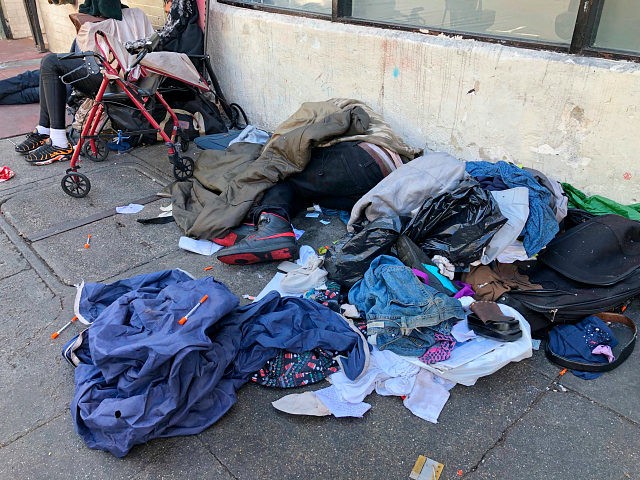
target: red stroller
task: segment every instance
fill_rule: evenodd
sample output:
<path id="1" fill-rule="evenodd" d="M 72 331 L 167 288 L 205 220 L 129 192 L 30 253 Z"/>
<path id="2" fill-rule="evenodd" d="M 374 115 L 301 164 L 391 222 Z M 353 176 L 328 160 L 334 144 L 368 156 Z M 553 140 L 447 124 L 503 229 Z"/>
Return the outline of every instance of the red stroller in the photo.
<path id="1" fill-rule="evenodd" d="M 92 186 L 87 176 L 79 172 L 81 153 L 93 160 L 100 161 L 105 159 L 109 151 L 106 140 L 99 135 L 104 125 L 105 102 L 118 100 L 129 101 L 138 109 L 150 124 L 150 129 L 160 135 L 167 147 L 169 160 L 173 166 L 173 175 L 178 180 L 185 180 L 193 176 L 194 162 L 190 157 L 181 156 L 179 150 L 186 151 L 188 147 L 187 139 L 182 134 L 178 118 L 158 89 L 164 78 L 170 78 L 202 92 L 211 92 L 210 87 L 193 65 L 186 54 L 173 52 L 152 52 L 157 43 L 157 38 L 146 43 L 137 55 L 132 55 L 118 42 L 103 32 L 98 31 L 95 36 L 97 52 L 86 52 L 66 55 L 61 58 L 84 58 L 87 75 L 102 73 L 103 79 L 93 105 L 85 120 L 80 137 L 71 158 L 70 165 L 61 181 L 62 190 L 72 197 L 81 198 L 87 196 Z M 145 107 L 153 96 L 169 113 L 173 123 L 170 137 Z"/>

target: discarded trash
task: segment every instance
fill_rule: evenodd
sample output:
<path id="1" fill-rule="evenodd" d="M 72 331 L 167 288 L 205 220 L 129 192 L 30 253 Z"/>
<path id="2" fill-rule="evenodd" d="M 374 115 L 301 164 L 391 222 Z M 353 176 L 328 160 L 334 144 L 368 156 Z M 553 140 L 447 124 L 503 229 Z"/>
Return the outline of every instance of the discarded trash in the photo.
<path id="1" fill-rule="evenodd" d="M 252 301 L 255 300 L 255 297 L 251 295 L 245 294 L 244 295 L 243 293 L 242 298 L 247 299 Z"/>
<path id="2" fill-rule="evenodd" d="M 409 476 L 410 479 L 415 480 L 438 480 L 445 465 L 422 455 L 419 455 Z"/>
<path id="3" fill-rule="evenodd" d="M 213 266 L 207 266 L 203 268 L 203 271 L 209 271 L 213 269 Z"/>
<path id="4" fill-rule="evenodd" d="M 116 212 L 120 214 L 134 214 L 139 212 L 143 210 L 144 206 L 143 205 L 130 203 L 131 204 L 129 204 L 125 206 L 120 206 L 116 207 Z"/>
<path id="5" fill-rule="evenodd" d="M 322 246 L 318 248 L 318 253 L 319 255 L 323 255 L 327 253 L 327 252 L 330 247 L 327 244 L 326 246 Z"/>
<path id="6" fill-rule="evenodd" d="M 193 239 L 185 236 L 181 236 L 179 240 L 179 247 L 185 250 L 200 254 L 209 256 L 212 255 L 223 247 L 212 242 L 207 240 L 199 240 Z"/>
<path id="7" fill-rule="evenodd" d="M 305 215 L 305 216 L 309 218 L 315 218 L 319 217 L 320 213 L 318 212 L 310 212 Z"/>
<path id="8" fill-rule="evenodd" d="M 457 470 L 457 472 L 458 476 L 462 476 L 463 475 L 463 471 L 464 470 L 461 469 Z"/>
<path id="9" fill-rule="evenodd" d="M 320 220 L 320 224 L 321 223 L 324 225 L 329 225 L 331 222 L 327 220 Z"/>
<path id="10" fill-rule="evenodd" d="M 557 384 L 559 389 L 560 389 L 561 392 L 565 393 L 569 390 L 567 388 L 560 384 Z"/>
<path id="11" fill-rule="evenodd" d="M 178 323 L 181 325 L 184 325 L 188 319 L 199 307 L 201 305 L 208 299 L 208 295 L 205 294 L 195 306 L 184 316 L 180 319 Z"/>
<path id="12" fill-rule="evenodd" d="M 90 248 L 90 243 L 92 235 L 90 234 L 88 234 L 86 242 L 84 245 L 85 250 L 86 249 Z"/>
<path id="13" fill-rule="evenodd" d="M 535 350 L 539 350 L 541 344 L 541 340 L 537 339 L 532 339 L 532 349 Z"/>
<path id="14" fill-rule="evenodd" d="M 15 173 L 7 166 L 4 166 L 0 168 L 0 182 L 3 182 L 8 180 L 14 177 Z"/>
<path id="15" fill-rule="evenodd" d="M 560 376 L 562 376 L 567 373 L 568 369 L 564 368 L 565 369 L 562 369 L 559 373 Z"/>
<path id="16" fill-rule="evenodd" d="M 293 229 L 295 236 L 296 240 L 299 240 L 300 238 L 305 232 L 304 230 L 298 230 L 300 229 L 293 228 Z"/>
<path id="17" fill-rule="evenodd" d="M 74 322 L 79 319 L 75 316 L 61 328 L 57 331 L 51 334 L 51 339 L 55 339 L 67 328 Z"/>

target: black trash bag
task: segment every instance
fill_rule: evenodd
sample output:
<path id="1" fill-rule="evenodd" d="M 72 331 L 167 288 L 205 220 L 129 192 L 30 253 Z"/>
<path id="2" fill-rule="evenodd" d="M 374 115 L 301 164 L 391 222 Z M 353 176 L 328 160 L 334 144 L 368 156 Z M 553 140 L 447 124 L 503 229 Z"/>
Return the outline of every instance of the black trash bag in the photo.
<path id="1" fill-rule="evenodd" d="M 346 288 L 350 288 L 363 277 L 372 260 L 380 255 L 388 254 L 398 238 L 401 227 L 400 219 L 396 218 L 380 218 L 363 225 L 354 225 L 355 233 L 346 235 L 337 243 L 331 246 L 325 256 L 324 267 L 328 273 L 329 278 Z"/>
<path id="2" fill-rule="evenodd" d="M 456 190 L 426 200 L 402 233 L 412 239 L 431 258 L 436 255 L 444 256 L 456 267 L 466 267 L 472 262 L 480 259 L 483 249 L 499 229 L 507 220 L 501 213 L 497 203 L 488 191 L 482 189 L 478 182 L 470 178 L 460 183 Z"/>

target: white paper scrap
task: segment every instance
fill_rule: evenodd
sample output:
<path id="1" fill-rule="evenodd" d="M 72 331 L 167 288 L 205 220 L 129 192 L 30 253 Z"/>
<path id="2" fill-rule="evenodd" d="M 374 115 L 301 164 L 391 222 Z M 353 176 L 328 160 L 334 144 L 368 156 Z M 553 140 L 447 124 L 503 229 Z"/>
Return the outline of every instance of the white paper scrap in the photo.
<path id="1" fill-rule="evenodd" d="M 319 217 L 320 213 L 318 212 L 310 212 L 305 215 L 305 217 L 311 218 L 315 218 Z"/>
<path id="2" fill-rule="evenodd" d="M 179 247 L 185 250 L 200 254 L 209 256 L 212 255 L 223 247 L 212 242 L 207 240 L 199 240 L 193 239 L 185 236 L 181 236 L 179 240 Z"/>
<path id="3" fill-rule="evenodd" d="M 116 212 L 120 214 L 134 214 L 139 212 L 143 210 L 144 206 L 143 205 L 130 203 L 131 204 L 129 204 L 125 206 L 120 206 L 116 207 Z"/>

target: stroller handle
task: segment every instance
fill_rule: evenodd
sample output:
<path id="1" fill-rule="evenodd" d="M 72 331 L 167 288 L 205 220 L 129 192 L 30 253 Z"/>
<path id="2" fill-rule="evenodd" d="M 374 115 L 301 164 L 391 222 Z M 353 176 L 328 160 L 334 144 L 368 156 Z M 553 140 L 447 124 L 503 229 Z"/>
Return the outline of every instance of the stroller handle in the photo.
<path id="1" fill-rule="evenodd" d="M 85 63 L 80 65 L 74 69 L 60 76 L 62 82 L 67 85 L 72 85 L 77 82 L 85 79 L 92 75 L 100 73 L 100 65 L 103 64 L 103 57 L 97 53 L 92 51 L 83 52 L 62 54 L 58 54 L 58 58 L 61 60 L 74 59 L 83 59 Z M 76 72 L 80 72 L 83 68 L 85 72 L 85 76 L 78 78 L 72 78 Z"/>
<path id="2" fill-rule="evenodd" d="M 160 37 L 157 32 L 154 32 L 145 42 L 142 47 L 142 49 L 137 55 L 135 59 L 131 65 L 129 70 L 133 70 L 143 59 L 146 55 L 154 50 L 158 45 L 160 41 Z"/>

